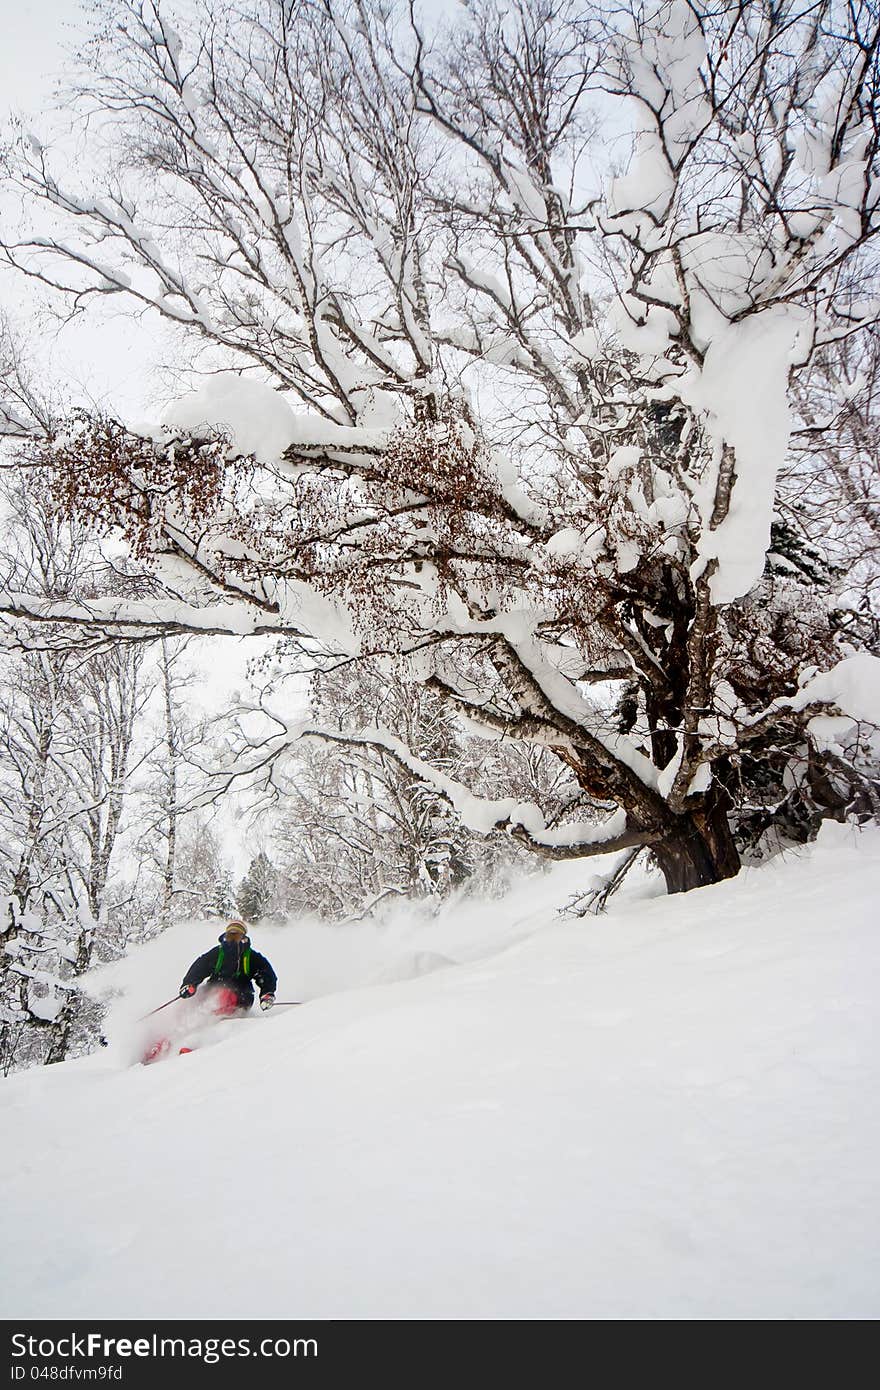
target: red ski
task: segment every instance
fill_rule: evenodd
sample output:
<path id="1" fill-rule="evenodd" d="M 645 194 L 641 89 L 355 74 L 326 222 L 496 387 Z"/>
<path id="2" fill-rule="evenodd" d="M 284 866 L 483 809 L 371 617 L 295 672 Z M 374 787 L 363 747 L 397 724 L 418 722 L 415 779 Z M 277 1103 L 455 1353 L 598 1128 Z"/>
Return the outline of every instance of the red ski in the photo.
<path id="1" fill-rule="evenodd" d="M 234 989 L 218 986 L 193 997 L 198 1006 L 195 1019 L 190 1008 L 186 1008 L 187 1026 L 180 1029 L 176 1036 L 164 1036 L 150 1042 L 141 1060 L 143 1065 L 149 1065 L 170 1056 L 176 1047 L 177 1055 L 189 1054 L 196 1049 L 187 1045 L 178 1045 L 178 1041 L 195 1027 L 221 1019 L 245 1016 L 239 1005 L 238 995 Z M 182 1000 L 185 1007 L 190 1004 L 190 1000 Z"/>
<path id="2" fill-rule="evenodd" d="M 142 1060 L 143 1065 L 148 1065 L 168 1055 L 171 1049 L 171 1043 L 169 1038 L 160 1038 L 151 1045 L 143 1057 Z"/>

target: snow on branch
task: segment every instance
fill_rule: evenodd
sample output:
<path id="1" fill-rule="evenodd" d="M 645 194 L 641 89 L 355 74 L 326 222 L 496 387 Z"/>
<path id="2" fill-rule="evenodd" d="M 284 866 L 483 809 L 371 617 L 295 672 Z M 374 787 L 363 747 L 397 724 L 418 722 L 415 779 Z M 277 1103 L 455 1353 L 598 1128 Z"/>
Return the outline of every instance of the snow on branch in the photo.
<path id="1" fill-rule="evenodd" d="M 283 786 L 285 756 L 298 741 L 312 740 L 344 747 L 367 747 L 385 753 L 453 807 L 464 826 L 482 836 L 501 829 L 526 842 L 544 856 L 559 859 L 606 853 L 649 841 L 647 834 L 628 828 L 626 813 L 619 809 L 603 821 L 578 821 L 550 827 L 537 804 L 520 802 L 513 798 L 490 799 L 478 796 L 463 784 L 414 754 L 401 739 L 380 725 L 349 734 L 313 725 L 307 720 L 290 723 L 261 706 L 259 711 L 240 710 L 242 714 L 255 713 L 270 717 L 281 731 L 272 735 L 254 738 L 252 752 L 224 779 L 229 786 L 232 782 L 270 776 L 277 786 Z"/>
<path id="2" fill-rule="evenodd" d="M 744 720 L 746 730 L 762 727 L 780 715 L 790 712 L 807 712 L 827 705 L 852 720 L 872 725 L 880 729 L 880 659 L 868 651 L 859 651 L 845 657 L 828 671 L 816 673 L 804 672 L 799 690 L 795 696 L 778 698 L 765 710 Z"/>

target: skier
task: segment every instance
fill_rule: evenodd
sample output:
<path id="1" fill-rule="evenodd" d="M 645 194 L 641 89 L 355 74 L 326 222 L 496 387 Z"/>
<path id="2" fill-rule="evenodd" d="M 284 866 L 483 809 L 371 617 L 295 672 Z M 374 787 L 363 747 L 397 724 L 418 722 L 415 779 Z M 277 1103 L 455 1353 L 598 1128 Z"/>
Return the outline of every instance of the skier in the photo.
<path id="1" fill-rule="evenodd" d="M 180 997 L 185 999 L 193 996 L 201 981 L 208 981 L 204 989 L 210 992 L 212 1012 L 227 1015 L 251 1009 L 254 999 L 253 984 L 259 987 L 260 1008 L 266 1011 L 274 1005 L 277 976 L 269 961 L 252 948 L 245 924 L 239 919 L 229 921 L 217 945 L 195 960 L 185 975 L 179 991 Z"/>

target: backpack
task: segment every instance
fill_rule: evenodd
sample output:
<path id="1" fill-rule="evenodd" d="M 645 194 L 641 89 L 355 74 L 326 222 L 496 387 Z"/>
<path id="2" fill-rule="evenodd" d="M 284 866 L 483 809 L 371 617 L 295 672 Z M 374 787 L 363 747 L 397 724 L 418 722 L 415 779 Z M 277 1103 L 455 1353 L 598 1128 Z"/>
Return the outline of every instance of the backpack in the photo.
<path id="1" fill-rule="evenodd" d="M 241 975 L 247 980 L 251 980 L 251 949 L 249 944 L 245 950 L 241 958 L 235 978 Z M 213 978 L 219 978 L 224 959 L 224 947 L 221 941 L 218 950 L 218 954 L 213 968 L 212 975 Z"/>

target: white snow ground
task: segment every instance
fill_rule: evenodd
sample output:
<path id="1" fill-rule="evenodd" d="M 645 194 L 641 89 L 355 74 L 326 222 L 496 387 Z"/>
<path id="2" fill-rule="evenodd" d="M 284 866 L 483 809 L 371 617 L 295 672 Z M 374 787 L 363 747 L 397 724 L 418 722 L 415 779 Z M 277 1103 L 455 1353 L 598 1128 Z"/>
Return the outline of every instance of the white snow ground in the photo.
<path id="1" fill-rule="evenodd" d="M 309 999 L 308 1005 L 221 1025 L 199 1051 L 148 1067 L 132 1065 L 132 1016 L 174 994 L 185 967 L 216 937 L 216 924 L 184 924 L 97 977 L 121 991 L 110 1023 L 113 1045 L 86 1059 L 12 1076 L 0 1086 L 4 1114 L 2 1275 L 6 1318 L 263 1319 L 874 1319 L 880 1312 L 880 1241 L 877 1008 L 880 985 L 880 833 L 828 826 L 812 849 L 743 873 L 737 881 L 672 899 L 650 897 L 643 882 L 603 919 L 565 923 L 555 913 L 584 871 L 570 864 L 526 883 L 512 899 L 450 910 L 438 921 L 340 930 L 296 925 L 253 933 L 280 973 L 279 998 Z"/>

